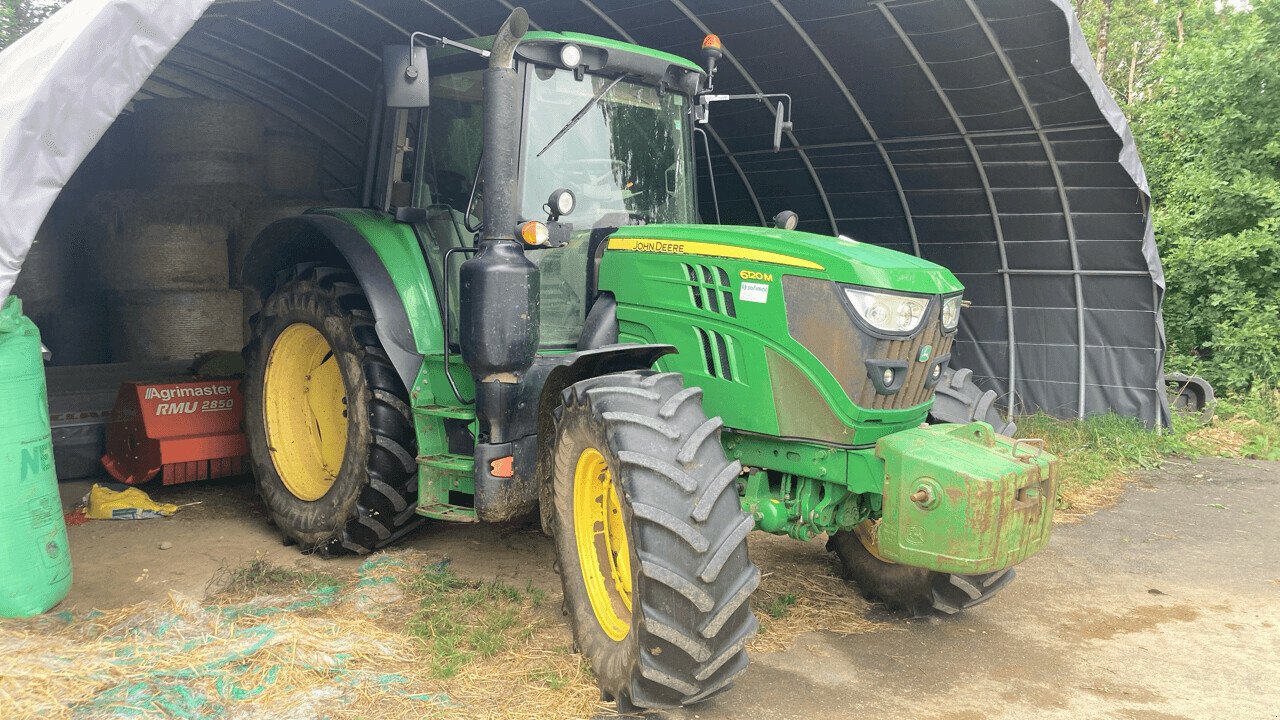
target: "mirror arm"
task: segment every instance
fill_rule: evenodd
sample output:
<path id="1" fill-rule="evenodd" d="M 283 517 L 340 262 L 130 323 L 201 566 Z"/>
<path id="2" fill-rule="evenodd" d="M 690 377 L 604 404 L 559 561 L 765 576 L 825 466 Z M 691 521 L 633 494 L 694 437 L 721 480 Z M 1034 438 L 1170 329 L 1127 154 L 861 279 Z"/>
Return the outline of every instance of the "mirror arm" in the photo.
<path id="1" fill-rule="evenodd" d="M 487 59 L 491 54 L 489 51 L 478 48 L 444 37 L 436 36 L 423 32 L 413 32 L 410 37 L 410 45 L 411 51 L 418 37 L 423 37 L 435 41 L 436 44 L 442 47 L 451 47 L 467 51 L 478 55 Z"/>
<path id="2" fill-rule="evenodd" d="M 708 124 L 710 115 L 709 109 L 710 103 L 743 100 L 755 100 L 764 104 L 769 100 L 776 100 L 769 107 L 775 114 L 774 151 L 780 150 L 781 144 L 781 136 L 783 132 L 790 131 L 793 127 L 793 102 L 791 96 L 786 93 L 719 94 L 705 92 L 697 95 L 695 107 L 695 119 L 698 124 Z"/>
<path id="3" fill-rule="evenodd" d="M 755 100 L 761 102 L 771 99 L 780 100 L 775 104 L 785 106 L 786 121 L 789 125 L 792 121 L 792 97 L 787 93 L 726 94 L 719 94 L 701 93 L 696 98 L 697 104 L 705 108 L 698 119 L 699 124 L 706 124 L 708 113 L 704 110 L 710 103 L 727 101 L 748 100 Z"/>

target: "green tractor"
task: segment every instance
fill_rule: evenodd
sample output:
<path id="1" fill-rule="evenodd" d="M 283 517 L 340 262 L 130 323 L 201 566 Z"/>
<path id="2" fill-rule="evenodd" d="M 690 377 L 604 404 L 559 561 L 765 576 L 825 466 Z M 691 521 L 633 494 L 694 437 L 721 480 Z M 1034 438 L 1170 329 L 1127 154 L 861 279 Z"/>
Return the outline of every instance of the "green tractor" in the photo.
<path id="1" fill-rule="evenodd" d="M 719 41 L 707 38 L 708 68 L 666 53 L 589 35 L 528 31 L 527 16 L 517 9 L 494 37 L 463 43 L 416 33 L 408 45 L 387 48 L 371 127 L 363 208 L 315 210 L 271 225 L 249 251 L 244 280 L 262 295 L 246 354 L 247 427 L 257 484 L 275 525 L 307 553 L 367 553 L 397 541 L 424 518 L 458 523 L 503 522 L 539 516 L 553 539 L 575 643 L 591 664 L 605 696 L 625 707 L 670 707 L 695 703 L 725 689 L 748 665 L 744 647 L 758 627 L 747 600 L 761 580 L 745 544 L 753 528 L 806 541 L 823 534 L 863 593 L 908 610 L 954 612 L 990 598 L 1049 537 L 1057 462 L 1035 442 L 1016 441 L 967 372 L 948 369 L 964 288 L 948 270 L 927 261 L 852 240 L 797 232 L 788 213 L 770 228 L 697 224 L 693 137 L 711 102 L 739 97 L 710 94 Z M 786 96 L 770 102 L 781 135 Z"/>

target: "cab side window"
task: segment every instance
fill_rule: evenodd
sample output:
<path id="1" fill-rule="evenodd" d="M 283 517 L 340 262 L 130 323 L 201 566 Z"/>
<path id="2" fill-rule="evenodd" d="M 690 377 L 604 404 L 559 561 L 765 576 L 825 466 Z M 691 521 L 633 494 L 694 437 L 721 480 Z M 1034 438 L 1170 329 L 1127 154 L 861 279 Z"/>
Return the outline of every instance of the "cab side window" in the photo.
<path id="1" fill-rule="evenodd" d="M 483 69 L 434 76 L 432 80 L 431 103 L 418 142 L 421 181 L 417 185 L 416 205 L 427 210 L 427 219 L 422 230 L 430 240 L 428 245 L 434 256 L 429 261 L 438 287 L 443 289 L 443 279 L 440 275 L 445 253 L 453 247 L 473 247 L 483 202 L 479 188 L 474 199 L 472 193 L 480 163 L 483 138 Z M 447 310 L 455 321 L 450 324 L 457 332 L 458 270 L 468 256 L 456 252 L 449 260 L 451 294 Z"/>
<path id="2" fill-rule="evenodd" d="M 466 228 L 478 227 L 479 199 L 469 203 L 480 160 L 483 139 L 482 70 L 435 76 L 432 80 L 432 97 L 423 139 L 419 144 L 424 150 L 424 182 L 421 186 L 429 196 L 419 198 L 420 206 L 428 209 L 429 225 L 435 240 L 443 249 L 472 244 L 472 232 Z"/>

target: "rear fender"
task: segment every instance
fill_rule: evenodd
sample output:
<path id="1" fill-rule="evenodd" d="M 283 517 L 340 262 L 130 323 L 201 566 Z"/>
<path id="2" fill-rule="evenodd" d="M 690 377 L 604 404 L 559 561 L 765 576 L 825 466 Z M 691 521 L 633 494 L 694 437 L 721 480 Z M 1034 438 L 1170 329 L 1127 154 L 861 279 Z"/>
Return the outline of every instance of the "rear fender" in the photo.
<path id="1" fill-rule="evenodd" d="M 373 310 L 377 335 L 406 388 L 412 389 L 423 363 L 423 355 L 442 348 L 442 318 L 434 285 L 413 228 L 368 211 L 355 210 L 310 213 L 282 220 L 267 227 L 252 244 L 244 262 L 244 283 L 258 292 L 264 300 L 273 291 L 279 273 L 301 264 L 314 263 L 348 267 L 357 278 Z"/>

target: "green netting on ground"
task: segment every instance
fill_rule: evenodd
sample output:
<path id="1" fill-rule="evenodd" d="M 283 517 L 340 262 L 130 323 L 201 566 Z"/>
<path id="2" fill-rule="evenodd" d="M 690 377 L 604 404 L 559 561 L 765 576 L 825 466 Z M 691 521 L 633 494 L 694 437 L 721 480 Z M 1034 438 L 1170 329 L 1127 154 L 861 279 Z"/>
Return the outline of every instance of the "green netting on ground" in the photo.
<path id="1" fill-rule="evenodd" d="M 0 706 L 27 717 L 206 719 L 232 717 L 320 718 L 343 714 L 344 707 L 368 707 L 378 694 L 419 705 L 419 716 L 452 706 L 447 695 L 427 690 L 406 674 L 386 672 L 413 662 L 412 639 L 401 632 L 388 631 L 372 620 L 401 598 L 400 577 L 421 571 L 392 556 L 379 556 L 361 564 L 354 582 L 323 582 L 306 589 L 248 598 L 216 598 L 202 603 L 173 593 L 165 603 L 142 605 L 112 613 L 61 613 L 18 625 L 0 627 Z"/>

